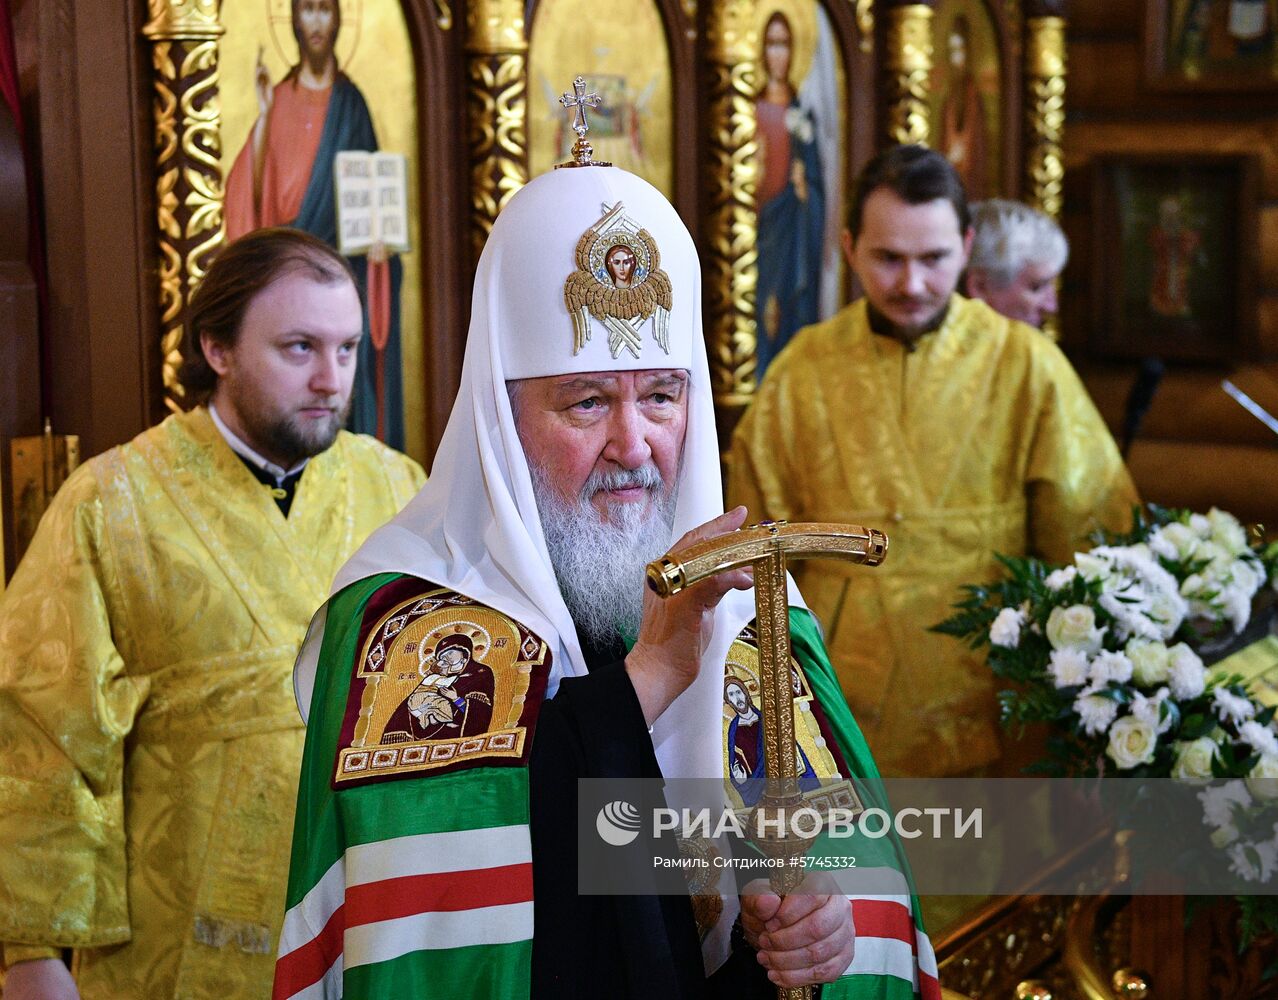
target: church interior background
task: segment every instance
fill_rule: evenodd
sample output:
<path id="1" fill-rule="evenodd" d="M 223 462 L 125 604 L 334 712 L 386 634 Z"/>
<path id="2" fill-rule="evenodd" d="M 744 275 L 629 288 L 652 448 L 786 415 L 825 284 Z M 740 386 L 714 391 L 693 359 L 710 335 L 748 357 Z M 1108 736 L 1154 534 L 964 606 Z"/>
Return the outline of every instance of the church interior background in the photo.
<path id="1" fill-rule="evenodd" d="M 734 424 L 770 360 L 797 328 L 830 315 L 858 294 L 838 252 L 848 182 L 875 152 L 893 142 L 925 142 L 949 154 L 974 196 L 1018 197 L 1059 219 L 1071 242 L 1056 335 L 1120 443 L 1142 497 L 1173 507 L 1229 509 L 1246 523 L 1278 524 L 1278 437 L 1221 387 L 1225 379 L 1270 414 L 1278 413 L 1278 4 L 1259 0 L 642 0 L 612 6 L 576 0 L 344 0 L 333 44 L 341 70 L 363 98 L 381 149 L 406 156 L 410 178 L 409 251 L 396 255 L 395 316 L 383 358 L 389 390 L 360 430 L 379 431 L 428 467 L 458 385 L 474 264 L 494 219 L 515 190 L 565 156 L 575 137 L 558 99 L 578 74 L 602 100 L 591 129 L 596 156 L 641 173 L 670 197 L 697 240 L 702 258 L 705 324 L 722 435 Z M 235 169 L 259 110 L 257 76 L 276 81 L 298 60 L 288 0 L 4 0 L 0 10 L 0 396 L 0 518 L 7 575 L 67 468 L 135 435 L 184 403 L 175 377 L 188 295 L 234 226 Z M 1098 997 L 1147 995 L 1168 997 L 1273 995 L 1262 974 L 1275 945 L 1235 952 L 1228 909 L 1203 911 L 1186 930 L 1181 899 L 1039 897 L 979 901 L 933 930 L 946 987 L 968 997 Z M 796 257 L 813 262 L 801 276 L 787 267 Z"/>

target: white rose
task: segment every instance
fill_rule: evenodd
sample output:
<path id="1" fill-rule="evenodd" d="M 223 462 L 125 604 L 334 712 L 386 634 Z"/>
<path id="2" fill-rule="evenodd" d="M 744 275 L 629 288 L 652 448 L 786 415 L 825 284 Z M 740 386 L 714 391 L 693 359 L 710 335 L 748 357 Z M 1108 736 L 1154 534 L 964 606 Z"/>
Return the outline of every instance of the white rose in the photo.
<path id="1" fill-rule="evenodd" d="M 1278 757 L 1278 738 L 1275 734 L 1274 730 L 1255 721 L 1251 720 L 1241 724 L 1238 728 L 1240 738 L 1249 744 L 1253 749 L 1262 754 Z"/>
<path id="2" fill-rule="evenodd" d="M 1218 578 L 1227 576 L 1229 567 L 1234 562 L 1234 554 L 1212 541 L 1202 542 L 1195 554 L 1195 559 L 1202 560 L 1208 560 L 1207 573 Z"/>
<path id="3" fill-rule="evenodd" d="M 1176 521 L 1163 526 L 1160 530 L 1161 537 L 1175 549 L 1177 559 L 1184 562 L 1195 555 L 1202 541 L 1197 533 L 1189 526 Z"/>
<path id="4" fill-rule="evenodd" d="M 1173 746 L 1176 757 L 1171 773 L 1172 777 L 1181 781 L 1192 782 L 1212 779 L 1212 761 L 1218 756 L 1219 750 L 1218 744 L 1209 736 L 1204 736 L 1191 741 L 1176 741 Z"/>
<path id="5" fill-rule="evenodd" d="M 1046 587 L 1053 592 L 1059 591 L 1072 582 L 1078 574 L 1076 566 L 1067 566 L 1051 572 L 1044 581 Z"/>
<path id="6" fill-rule="evenodd" d="M 1110 699 L 1084 690 L 1073 703 L 1073 709 L 1079 716 L 1084 731 L 1089 735 L 1099 735 L 1107 729 L 1117 714 L 1117 704 Z"/>
<path id="7" fill-rule="evenodd" d="M 1175 698 L 1182 701 L 1195 698 L 1202 694 L 1206 681 L 1206 671 L 1199 656 L 1184 643 L 1179 643 L 1169 649 L 1169 680 L 1172 693 Z"/>
<path id="8" fill-rule="evenodd" d="M 1085 605 L 1074 605 L 1067 608 L 1054 608 L 1049 617 L 1046 629 L 1047 637 L 1053 648 L 1075 647 L 1084 650 L 1090 655 L 1100 651 L 1104 630 L 1095 628 L 1095 616 L 1092 608 Z"/>
<path id="9" fill-rule="evenodd" d="M 1152 687 L 1166 682 L 1170 675 L 1168 648 L 1161 642 L 1139 639 L 1133 639 L 1126 644 L 1125 651 L 1133 667 L 1133 675 L 1138 685 Z"/>
<path id="10" fill-rule="evenodd" d="M 1195 513 L 1190 516 L 1188 524 L 1189 528 L 1197 535 L 1202 538 L 1208 538 L 1211 532 L 1211 523 L 1209 519 L 1201 514 Z"/>
<path id="11" fill-rule="evenodd" d="M 1278 798 L 1278 756 L 1263 753 L 1245 779 L 1247 787 L 1257 800 L 1272 801 Z"/>
<path id="12" fill-rule="evenodd" d="M 1090 676 L 1094 684 L 1099 687 L 1113 681 L 1124 684 L 1131 679 L 1133 670 L 1132 661 L 1121 652 L 1102 651 L 1095 656 L 1091 663 Z"/>
<path id="13" fill-rule="evenodd" d="M 1130 769 L 1142 764 L 1150 763 L 1153 759 L 1157 743 L 1157 738 L 1153 727 L 1146 722 L 1129 715 L 1117 720 L 1110 729 L 1110 738 L 1106 753 L 1120 769 Z"/>
<path id="14" fill-rule="evenodd" d="M 1076 648 L 1069 647 L 1053 650 L 1049 659 L 1048 670 L 1057 689 L 1084 685 L 1088 679 L 1089 661 L 1087 654 Z"/>
<path id="15" fill-rule="evenodd" d="M 1236 557 L 1248 549 L 1246 530 L 1232 514 L 1212 507 L 1205 519 L 1209 522 L 1211 540 Z"/>
<path id="16" fill-rule="evenodd" d="M 1003 608 L 996 617 L 990 628 L 990 641 L 992 645 L 1010 648 L 1014 648 L 1019 644 L 1020 632 L 1026 616 L 1019 610 L 1012 608 Z"/>
<path id="17" fill-rule="evenodd" d="M 1180 627 L 1188 610 L 1188 603 L 1175 591 L 1158 591 L 1151 599 L 1148 610 L 1148 615 L 1151 620 L 1157 623 L 1161 638 L 1165 640 L 1171 638 Z"/>
<path id="18" fill-rule="evenodd" d="M 1086 580 L 1106 582 L 1111 580 L 1114 570 L 1112 564 L 1107 560 L 1089 553 L 1076 553 L 1074 560 L 1077 570 Z"/>
<path id="19" fill-rule="evenodd" d="M 1252 804 L 1252 799 L 1242 781 L 1232 780 L 1222 784 L 1205 788 L 1197 794 L 1204 810 L 1204 823 L 1217 828 L 1232 825 L 1234 812 L 1237 807 L 1246 808 Z"/>
<path id="20" fill-rule="evenodd" d="M 1213 701 L 1217 717 L 1223 722 L 1232 721 L 1239 724 L 1255 715 L 1256 709 L 1254 703 L 1248 698 L 1236 695 L 1222 686 L 1213 692 Z"/>

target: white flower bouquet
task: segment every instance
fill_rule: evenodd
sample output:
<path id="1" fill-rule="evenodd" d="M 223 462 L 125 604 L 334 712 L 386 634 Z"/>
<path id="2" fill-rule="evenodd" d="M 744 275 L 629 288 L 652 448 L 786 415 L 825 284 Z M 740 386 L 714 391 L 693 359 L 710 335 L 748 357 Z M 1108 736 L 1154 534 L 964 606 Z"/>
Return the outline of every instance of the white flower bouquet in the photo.
<path id="1" fill-rule="evenodd" d="M 1151 507 L 1138 512 L 1136 529 L 1127 536 L 1106 538 L 1090 551 L 1076 554 L 1072 566 L 1054 567 L 1035 559 L 1000 557 L 1010 575 L 991 585 L 969 585 L 953 616 L 933 629 L 988 649 L 987 662 L 996 675 L 1015 684 L 999 694 L 1002 722 L 1010 728 L 1041 721 L 1050 724 L 1049 758 L 1032 769 L 1046 775 L 1169 778 L 1206 785 L 1214 779 L 1236 779 L 1221 787 L 1205 787 L 1200 794 L 1213 846 L 1227 852 L 1234 872 L 1254 882 L 1278 872 L 1278 841 L 1273 800 L 1278 800 L 1278 738 L 1274 708 L 1262 707 L 1239 677 L 1210 677 L 1199 653 L 1206 643 L 1241 633 L 1278 569 L 1278 544 L 1249 544 L 1247 532 L 1233 515 L 1214 509 L 1206 515 Z M 1266 897 L 1253 928 L 1278 929 L 1278 897 Z"/>

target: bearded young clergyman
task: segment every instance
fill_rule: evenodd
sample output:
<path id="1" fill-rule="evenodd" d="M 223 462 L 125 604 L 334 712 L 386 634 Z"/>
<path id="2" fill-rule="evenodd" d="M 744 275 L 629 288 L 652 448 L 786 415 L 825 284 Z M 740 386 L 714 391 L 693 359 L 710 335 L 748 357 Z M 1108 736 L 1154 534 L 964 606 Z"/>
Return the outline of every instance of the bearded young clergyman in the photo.
<path id="1" fill-rule="evenodd" d="M 191 300 L 182 380 L 193 407 L 84 464 L 60 488 L 0 602 L 0 940 L 3 946 L 5 1000 L 258 998 L 269 990 L 284 894 L 295 779 L 304 741 L 289 687 L 290 671 L 311 614 L 337 568 L 373 530 L 405 504 L 424 478 L 419 465 L 370 438 L 344 432 L 362 326 L 360 301 L 347 262 L 324 242 L 296 230 L 266 229 L 248 235 L 220 252 Z"/>

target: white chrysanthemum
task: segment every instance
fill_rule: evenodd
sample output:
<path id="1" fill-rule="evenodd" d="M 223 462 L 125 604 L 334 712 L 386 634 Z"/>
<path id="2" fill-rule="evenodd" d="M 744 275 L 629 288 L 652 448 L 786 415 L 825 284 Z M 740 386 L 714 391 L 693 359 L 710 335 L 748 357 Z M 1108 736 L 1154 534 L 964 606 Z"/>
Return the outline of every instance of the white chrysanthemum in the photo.
<path id="1" fill-rule="evenodd" d="M 1230 844 L 1237 840 L 1239 836 L 1239 832 L 1234 824 L 1226 824 L 1225 826 L 1219 827 L 1210 834 L 1210 841 L 1213 847 L 1221 851 Z"/>
<path id="2" fill-rule="evenodd" d="M 1090 655 L 1100 651 L 1105 629 L 1096 627 L 1094 610 L 1089 606 L 1080 604 L 1065 608 L 1057 607 L 1051 611 L 1046 628 L 1046 636 L 1055 650 L 1070 647 L 1082 649 Z"/>
<path id="3" fill-rule="evenodd" d="M 1117 712 L 1117 705 L 1113 700 L 1085 689 L 1074 701 L 1073 708 L 1080 718 L 1080 722 L 1085 733 L 1095 736 L 1104 733 L 1115 719 Z"/>
<path id="4" fill-rule="evenodd" d="M 1153 760 L 1157 744 L 1155 728 L 1144 720 L 1128 715 L 1115 721 L 1110 730 L 1110 737 L 1106 752 L 1120 770 L 1128 770 L 1140 765 L 1149 763 Z"/>
<path id="5" fill-rule="evenodd" d="M 1238 728 L 1240 738 L 1250 745 L 1255 751 L 1278 758 L 1278 736 L 1271 727 L 1262 725 L 1254 720 L 1250 720 L 1242 723 Z"/>
<path id="6" fill-rule="evenodd" d="M 1212 527 L 1211 522 L 1207 517 L 1201 514 L 1195 513 L 1190 515 L 1188 526 L 1198 537 L 1207 538 L 1210 536 Z"/>
<path id="7" fill-rule="evenodd" d="M 1048 670 L 1057 689 L 1080 686 L 1086 683 L 1089 675 L 1089 659 L 1086 653 L 1079 649 L 1071 647 L 1053 650 L 1049 659 Z"/>
<path id="8" fill-rule="evenodd" d="M 1123 685 L 1131 679 L 1133 670 L 1132 661 L 1122 652 L 1101 651 L 1092 659 L 1089 674 L 1095 686 L 1100 687 L 1113 680 Z"/>
<path id="9" fill-rule="evenodd" d="M 1243 842 L 1235 842 L 1227 850 L 1231 871 L 1247 881 L 1254 882 L 1268 882 L 1271 876 L 1278 868 L 1278 847 L 1268 842 L 1255 844 Z"/>
<path id="10" fill-rule="evenodd" d="M 1206 671 L 1201 659 L 1190 647 L 1183 643 L 1179 643 L 1169 649 L 1169 682 L 1173 696 L 1180 701 L 1190 700 L 1202 694 L 1206 683 Z"/>
<path id="11" fill-rule="evenodd" d="M 1245 808 L 1251 805 L 1253 800 L 1243 782 L 1239 780 L 1232 780 L 1219 785 L 1214 785 L 1199 792 L 1197 797 L 1203 806 L 1205 824 L 1218 828 L 1233 824 L 1234 809 L 1240 807 Z"/>
<path id="12" fill-rule="evenodd" d="M 1159 735 L 1163 734 L 1171 727 L 1173 720 L 1173 715 L 1169 710 L 1164 717 L 1160 706 L 1169 698 L 1169 691 L 1168 687 L 1161 687 L 1151 698 L 1139 693 L 1134 695 L 1130 707 L 1131 715 L 1151 725 Z"/>
<path id="13" fill-rule="evenodd" d="M 1019 643 L 1021 629 L 1025 621 L 1025 613 L 1013 608 L 1003 608 L 992 623 L 990 629 L 990 641 L 992 645 L 1008 648 L 1015 648 Z"/>
<path id="14" fill-rule="evenodd" d="M 1154 529 L 1148 537 L 1147 544 L 1154 555 L 1172 561 L 1178 561 L 1180 557 L 1177 547 L 1172 539 L 1168 538 L 1161 527 Z"/>
<path id="15" fill-rule="evenodd" d="M 1053 592 L 1058 592 L 1072 582 L 1077 577 L 1078 573 L 1076 566 L 1067 566 L 1056 570 L 1049 574 L 1044 581 L 1046 587 Z"/>
<path id="16" fill-rule="evenodd" d="M 1154 560 L 1145 546 L 1111 547 L 1094 548 L 1091 555 L 1110 567 L 1110 574 L 1102 589 L 1100 603 L 1115 619 L 1115 633 L 1121 641 L 1133 637 L 1168 640 L 1179 627 L 1189 609 L 1188 602 L 1181 596 L 1177 580 Z"/>
<path id="17" fill-rule="evenodd" d="M 1219 745 L 1209 736 L 1203 736 L 1191 741 L 1177 741 L 1173 747 L 1176 757 L 1171 774 L 1174 779 L 1191 783 L 1209 780 L 1213 777 L 1212 761 L 1219 756 Z"/>
<path id="18" fill-rule="evenodd" d="M 1255 715 L 1256 708 L 1253 702 L 1248 698 L 1237 695 L 1222 686 L 1213 692 L 1213 701 L 1217 717 L 1223 722 L 1234 722 L 1239 724 Z"/>
<path id="19" fill-rule="evenodd" d="M 1228 620 L 1235 634 L 1241 633 L 1249 621 L 1252 607 L 1252 593 L 1236 586 L 1231 585 L 1224 588 L 1220 596 L 1220 607 L 1224 618 Z"/>

